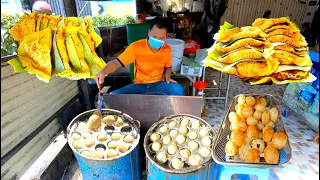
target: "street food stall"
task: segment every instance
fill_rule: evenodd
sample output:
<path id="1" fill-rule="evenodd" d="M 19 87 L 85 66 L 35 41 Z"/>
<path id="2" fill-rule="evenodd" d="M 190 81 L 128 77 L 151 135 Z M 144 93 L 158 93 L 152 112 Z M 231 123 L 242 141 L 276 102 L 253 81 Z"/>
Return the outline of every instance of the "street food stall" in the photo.
<path id="1" fill-rule="evenodd" d="M 2 57 L 2 67 L 5 71 L 1 81 L 9 83 L 8 79 L 15 74 L 33 76 L 32 84 L 26 85 L 27 89 L 44 84 L 60 84 L 56 90 L 51 85 L 46 88 L 57 102 L 53 104 L 49 103 L 35 113 L 39 113 L 49 107 L 51 112 L 57 107 L 58 102 L 75 101 L 81 108 L 74 109 L 65 106 L 61 107 L 65 119 L 64 124 L 65 133 L 61 133 L 24 174 L 15 174 L 11 167 L 17 162 L 17 154 L 22 158 L 22 153 L 14 149 L 5 136 L 1 136 L 6 142 L 1 161 L 6 170 L 1 172 L 2 179 L 11 179 L 15 176 L 21 179 L 118 179 L 147 180 L 168 179 L 250 179 L 314 179 L 319 177 L 319 148 L 318 144 L 319 112 L 319 70 L 318 63 L 319 53 L 309 49 L 299 27 L 289 17 L 259 18 L 244 26 L 238 26 L 225 21 L 213 36 L 214 43 L 207 49 L 201 49 L 199 43 L 190 40 L 191 34 L 179 31 L 189 39 L 172 38 L 167 41 L 174 55 L 176 72 L 172 76 L 189 78 L 186 85 L 193 88 L 189 96 L 125 94 L 113 94 L 99 85 L 97 99 L 90 102 L 88 78 L 95 87 L 94 78 L 107 63 L 101 56 L 102 31 L 95 27 L 91 17 L 65 17 L 34 12 L 25 14 L 10 30 L 10 35 L 17 47 L 17 55 Z M 9 84 L 4 91 L 6 96 L 0 96 L 6 109 L 2 113 L 5 120 L 1 125 L 9 137 L 11 132 L 7 125 L 14 125 L 23 120 L 15 115 L 5 115 L 11 112 L 8 102 L 15 97 L 8 93 Z M 41 128 L 31 136 L 42 135 L 48 129 Z M 34 95 L 27 100 L 44 100 L 50 96 L 41 98 Z M 218 90 L 218 96 L 210 94 L 209 89 Z M 187 21 L 192 23 L 189 16 L 184 16 L 181 22 Z M 207 87 L 212 81 L 218 88 Z M 17 117 L 18 122 L 6 120 Z M 194 70 L 184 71 L 184 66 Z M 51 121 L 45 123 L 57 122 L 53 116 Z M 222 99 L 225 103 L 216 103 Z M 194 69 L 201 69 L 197 74 Z M 19 86 L 18 82 L 11 87 Z"/>

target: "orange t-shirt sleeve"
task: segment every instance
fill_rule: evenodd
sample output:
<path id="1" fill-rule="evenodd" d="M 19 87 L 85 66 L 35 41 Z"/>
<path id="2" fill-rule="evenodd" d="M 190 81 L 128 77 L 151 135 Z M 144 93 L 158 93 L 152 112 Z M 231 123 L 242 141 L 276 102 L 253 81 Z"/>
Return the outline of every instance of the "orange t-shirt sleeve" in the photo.
<path id="1" fill-rule="evenodd" d="M 121 53 L 119 57 L 118 58 L 118 59 L 120 62 L 122 66 L 126 66 L 134 62 L 135 60 L 135 52 L 134 47 L 132 44 L 128 46 L 122 54 Z"/>
<path id="2" fill-rule="evenodd" d="M 165 65 L 166 68 L 168 68 L 172 66 L 172 53 L 170 47 L 169 50 L 166 56 L 167 58 Z"/>

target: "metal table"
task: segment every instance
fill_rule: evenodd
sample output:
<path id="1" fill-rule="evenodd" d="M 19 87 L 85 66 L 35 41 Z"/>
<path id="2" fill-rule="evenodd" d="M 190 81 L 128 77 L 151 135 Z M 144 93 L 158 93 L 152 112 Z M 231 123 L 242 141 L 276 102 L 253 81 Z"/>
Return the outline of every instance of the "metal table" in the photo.
<path id="1" fill-rule="evenodd" d="M 155 121 L 159 119 L 160 116 L 165 116 L 177 114 L 188 114 L 196 116 L 201 118 L 201 108 L 203 101 L 202 96 L 178 96 L 156 95 L 144 95 L 122 94 L 109 94 L 103 93 L 106 108 L 115 109 L 123 112 L 129 115 L 133 118 L 140 121 L 141 129 L 148 130 Z"/>

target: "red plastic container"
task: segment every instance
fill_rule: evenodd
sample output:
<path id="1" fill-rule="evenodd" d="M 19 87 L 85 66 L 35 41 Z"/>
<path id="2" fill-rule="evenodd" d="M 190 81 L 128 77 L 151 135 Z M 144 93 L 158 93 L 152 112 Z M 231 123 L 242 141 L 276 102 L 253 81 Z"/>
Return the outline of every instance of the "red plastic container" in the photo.
<path id="1" fill-rule="evenodd" d="M 198 81 L 193 83 L 193 87 L 195 87 L 198 91 L 202 92 L 204 88 L 206 88 L 208 85 L 208 83 L 204 81 Z"/>
<path id="2" fill-rule="evenodd" d="M 185 45 L 184 54 L 195 54 L 198 49 L 200 49 L 201 46 L 195 41 L 193 40 L 185 40 Z"/>

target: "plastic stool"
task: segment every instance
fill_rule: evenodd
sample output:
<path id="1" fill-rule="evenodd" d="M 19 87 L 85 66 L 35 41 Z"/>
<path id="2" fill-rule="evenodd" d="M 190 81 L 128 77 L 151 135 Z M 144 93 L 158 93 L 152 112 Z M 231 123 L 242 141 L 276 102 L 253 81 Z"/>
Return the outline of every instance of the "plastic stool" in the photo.
<path id="1" fill-rule="evenodd" d="M 270 172 L 268 168 L 263 169 L 259 168 L 255 168 L 239 167 L 234 167 L 219 165 L 218 170 L 218 174 L 217 179 L 224 180 L 230 180 L 232 176 L 232 175 L 237 174 L 238 179 L 249 180 L 249 175 L 256 175 L 258 179 L 259 180 L 269 180 Z"/>

